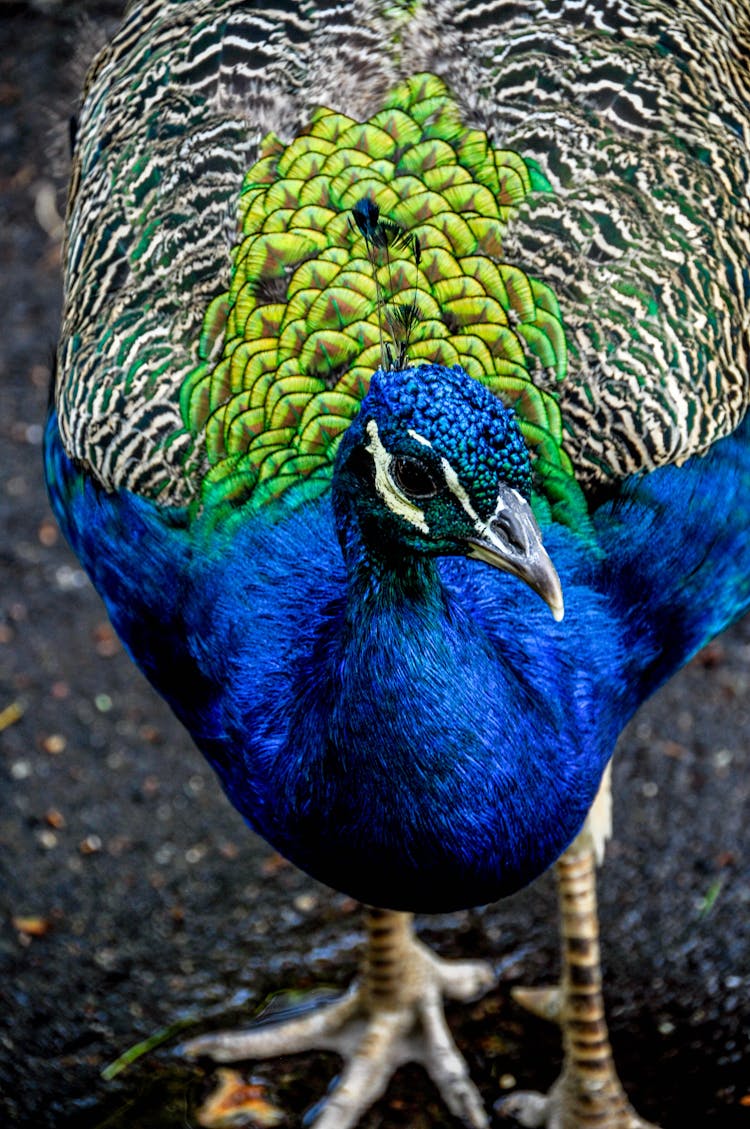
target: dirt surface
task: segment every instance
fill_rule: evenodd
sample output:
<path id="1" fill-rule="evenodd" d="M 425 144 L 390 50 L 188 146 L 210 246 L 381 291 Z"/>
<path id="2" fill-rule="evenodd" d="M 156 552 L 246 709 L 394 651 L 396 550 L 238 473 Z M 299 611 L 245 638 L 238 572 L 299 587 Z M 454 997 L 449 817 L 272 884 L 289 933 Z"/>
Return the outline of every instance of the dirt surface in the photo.
<path id="1" fill-rule="evenodd" d="M 122 653 L 96 596 L 58 534 L 48 511 L 40 468 L 40 438 L 59 311 L 59 245 L 53 193 L 54 152 L 64 152 L 71 58 L 80 39 L 80 5 L 5 5 L 0 6 L 0 189 L 0 389 L 0 598 L 0 867 L 0 1124 L 38 1129 L 165 1129 L 197 1125 L 195 1109 L 211 1086 L 211 1073 L 181 1061 L 166 1043 L 109 1082 L 100 1072 L 125 1049 L 177 1020 L 209 1015 L 203 1026 L 244 1021 L 276 990 L 345 986 L 354 971 L 359 937 L 357 907 L 292 870 L 249 833 L 178 726 Z M 750 992 L 750 715 L 748 711 L 750 623 L 745 622 L 717 642 L 643 710 L 622 740 L 615 768 L 615 835 L 601 881 L 601 912 L 609 1014 L 620 1072 L 639 1111 L 668 1129 L 750 1127 L 750 1070 L 747 1057 Z M 549 874 L 519 897 L 480 911 L 422 920 L 423 936 L 444 954 L 486 955 L 498 965 L 499 988 L 475 1006 L 449 1008 L 450 1021 L 489 1106 L 511 1084 L 547 1088 L 561 1060 L 555 1030 L 517 1010 L 508 996 L 513 983 L 545 983 L 557 970 L 554 884 Z M 246 1068 L 264 1100 L 286 1112 L 282 1125 L 297 1126 L 339 1068 L 333 1056 L 313 1055 Z M 429 1129 L 452 1124 L 420 1069 L 406 1067 L 362 1125 Z M 48 125 L 55 115 L 61 122 L 53 144 Z"/>

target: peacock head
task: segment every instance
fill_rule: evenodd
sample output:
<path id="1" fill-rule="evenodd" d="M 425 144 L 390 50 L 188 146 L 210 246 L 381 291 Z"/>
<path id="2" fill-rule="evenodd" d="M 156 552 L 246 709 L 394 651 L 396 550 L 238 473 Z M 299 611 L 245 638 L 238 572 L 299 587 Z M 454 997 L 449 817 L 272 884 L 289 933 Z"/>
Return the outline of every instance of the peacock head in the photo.
<path id="1" fill-rule="evenodd" d="M 344 551 L 353 522 L 369 557 L 376 556 L 397 569 L 416 556 L 462 555 L 480 560 L 522 579 L 545 600 L 557 621 L 563 616 L 563 599 L 558 575 L 542 543 L 541 533 L 531 510 L 531 462 L 514 413 L 486 388 L 457 366 L 448 368 L 432 364 L 375 373 L 358 416 L 345 435 L 339 448 L 334 479 L 334 503 Z"/>

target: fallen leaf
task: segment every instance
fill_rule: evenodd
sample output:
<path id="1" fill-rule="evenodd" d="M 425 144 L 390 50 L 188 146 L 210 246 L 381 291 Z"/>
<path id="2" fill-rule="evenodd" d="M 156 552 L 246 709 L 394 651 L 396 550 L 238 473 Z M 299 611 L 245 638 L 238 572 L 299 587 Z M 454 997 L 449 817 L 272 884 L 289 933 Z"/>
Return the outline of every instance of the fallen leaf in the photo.
<path id="1" fill-rule="evenodd" d="M 41 544 L 45 547 L 51 547 L 58 543 L 59 535 L 59 530 L 57 524 L 50 519 L 44 519 L 40 524 L 38 528 L 38 538 Z"/>
<path id="2" fill-rule="evenodd" d="M 12 916 L 12 923 L 15 929 L 24 936 L 33 937 L 39 937 L 43 936 L 50 930 L 52 923 L 48 919 L 37 916 Z"/>
<path id="3" fill-rule="evenodd" d="M 121 647 L 119 640 L 111 626 L 107 623 L 100 623 L 94 630 L 93 635 L 97 654 L 103 657 L 112 657 L 120 651 Z"/>
<path id="4" fill-rule="evenodd" d="M 272 1129 L 285 1121 L 284 1112 L 264 1098 L 264 1089 L 261 1085 L 246 1083 L 240 1073 L 232 1069 L 222 1068 L 217 1071 L 218 1086 L 197 1112 L 198 1123 L 205 1129 L 239 1129 L 240 1125 L 261 1129 Z"/>
<path id="5" fill-rule="evenodd" d="M 261 873 L 265 877 L 272 877 L 281 871 L 291 867 L 291 863 L 278 853 L 274 854 L 263 860 L 260 866 Z"/>

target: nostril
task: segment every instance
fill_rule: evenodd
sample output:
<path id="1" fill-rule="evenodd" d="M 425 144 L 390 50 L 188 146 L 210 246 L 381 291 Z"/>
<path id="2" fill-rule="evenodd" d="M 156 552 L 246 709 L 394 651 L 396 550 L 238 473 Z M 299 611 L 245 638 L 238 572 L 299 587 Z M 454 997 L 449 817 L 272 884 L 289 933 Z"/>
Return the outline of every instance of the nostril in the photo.
<path id="1" fill-rule="evenodd" d="M 509 544 L 514 549 L 520 553 L 525 553 L 526 549 L 526 540 L 523 534 L 522 526 L 517 521 L 511 513 L 501 513 L 492 518 L 491 527 L 499 533 Z"/>

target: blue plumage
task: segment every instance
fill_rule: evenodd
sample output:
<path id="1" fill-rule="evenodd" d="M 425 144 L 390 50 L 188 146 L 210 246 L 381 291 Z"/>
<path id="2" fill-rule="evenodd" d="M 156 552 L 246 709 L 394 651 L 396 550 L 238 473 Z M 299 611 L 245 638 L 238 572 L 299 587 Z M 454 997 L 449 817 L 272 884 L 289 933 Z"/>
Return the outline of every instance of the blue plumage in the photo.
<path id="1" fill-rule="evenodd" d="M 294 862 L 320 879 L 371 904 L 432 911 L 484 903 L 522 887 L 550 864 L 575 834 L 587 813 L 620 730 L 643 699 L 750 604 L 750 469 L 745 426 L 703 458 L 624 483 L 620 495 L 592 513 L 601 556 L 591 555 L 588 539 L 558 525 L 544 531 L 565 592 L 566 615 L 559 625 L 521 583 L 477 561 L 425 557 L 420 532 L 416 552 L 397 545 L 398 562 L 366 545 L 357 588 L 350 592 L 329 502 L 234 525 L 228 537 L 206 517 L 194 521 L 125 492 L 111 496 L 83 477 L 61 451 L 53 419 L 49 425 L 48 472 L 54 507 L 131 654 L 179 716 L 216 769 L 231 800 L 254 828 Z M 419 420 L 420 400 L 407 420 L 398 416 L 405 375 L 383 374 L 361 417 L 391 415 L 396 428 Z M 447 386 L 466 385 L 467 406 L 476 408 L 475 386 L 448 373 Z M 439 395 L 437 388 L 422 428 L 429 431 Z M 481 416 L 475 437 L 480 447 L 488 424 Z"/>

